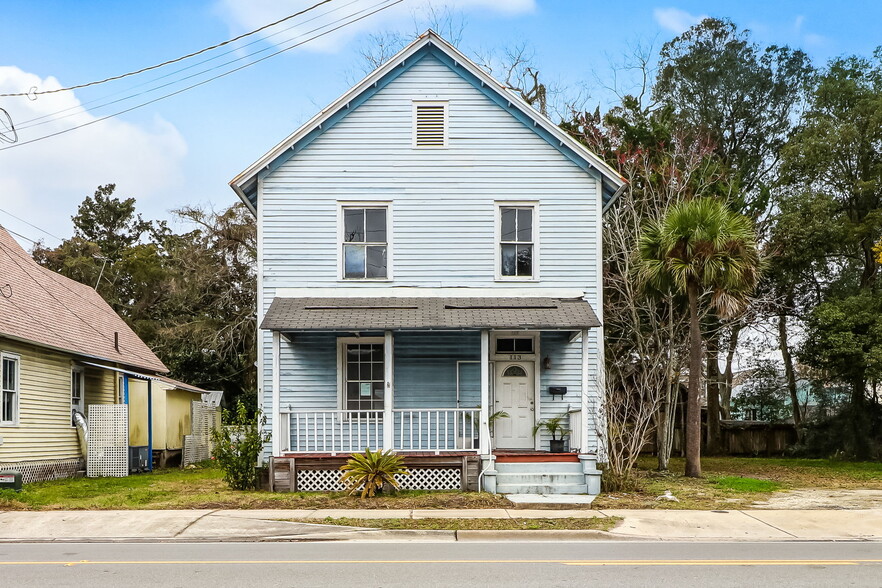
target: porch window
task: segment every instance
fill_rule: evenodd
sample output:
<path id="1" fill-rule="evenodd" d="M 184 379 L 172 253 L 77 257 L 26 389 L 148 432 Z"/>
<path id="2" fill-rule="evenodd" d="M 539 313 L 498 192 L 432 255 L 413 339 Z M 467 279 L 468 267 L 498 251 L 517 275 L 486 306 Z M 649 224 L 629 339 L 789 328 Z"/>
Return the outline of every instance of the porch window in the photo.
<path id="1" fill-rule="evenodd" d="M 352 411 L 361 410 L 383 410 L 383 405 L 385 380 L 384 375 L 384 344 L 346 344 L 345 353 L 345 382 L 344 409 Z"/>
<path id="2" fill-rule="evenodd" d="M 533 347 L 533 338 L 499 338 L 496 342 L 496 354 L 532 354 L 534 350 Z"/>
<path id="3" fill-rule="evenodd" d="M 501 206 L 499 210 L 500 266 L 500 275 L 504 278 L 534 278 L 534 206 Z"/>
<path id="4" fill-rule="evenodd" d="M 388 278 L 387 265 L 387 207 L 344 207 L 342 211 L 343 217 L 343 279 L 384 279 Z"/>
<path id="5" fill-rule="evenodd" d="M 18 415 L 19 375 L 19 357 L 0 353 L 0 424 L 11 425 L 16 423 Z"/>
<path id="6" fill-rule="evenodd" d="M 73 416 L 74 411 L 84 414 L 84 373 L 82 368 L 74 367 L 71 371 L 71 426 L 77 426 Z"/>

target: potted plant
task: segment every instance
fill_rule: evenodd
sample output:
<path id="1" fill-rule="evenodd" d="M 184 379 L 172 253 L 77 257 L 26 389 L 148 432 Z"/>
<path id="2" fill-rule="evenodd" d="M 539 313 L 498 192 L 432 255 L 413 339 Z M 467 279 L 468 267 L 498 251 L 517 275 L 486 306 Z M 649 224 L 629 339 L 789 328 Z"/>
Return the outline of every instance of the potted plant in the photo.
<path id="1" fill-rule="evenodd" d="M 534 438 L 541 430 L 545 430 L 552 438 L 550 441 L 550 452 L 555 453 L 564 453 L 564 437 L 570 434 L 570 430 L 564 426 L 566 415 L 562 415 L 538 421 L 532 430 Z"/>
<path id="2" fill-rule="evenodd" d="M 488 416 L 488 424 L 491 435 L 491 445 L 492 443 L 492 437 L 494 430 L 494 426 L 496 421 L 502 418 L 509 418 L 510 416 L 507 412 L 500 410 L 493 413 Z M 479 437 L 473 440 L 473 448 L 479 448 Z M 465 421 L 469 426 L 472 421 L 469 414 L 465 414 Z M 461 439 L 461 445 L 466 448 L 466 439 Z M 478 433 L 477 429 L 475 432 Z"/>

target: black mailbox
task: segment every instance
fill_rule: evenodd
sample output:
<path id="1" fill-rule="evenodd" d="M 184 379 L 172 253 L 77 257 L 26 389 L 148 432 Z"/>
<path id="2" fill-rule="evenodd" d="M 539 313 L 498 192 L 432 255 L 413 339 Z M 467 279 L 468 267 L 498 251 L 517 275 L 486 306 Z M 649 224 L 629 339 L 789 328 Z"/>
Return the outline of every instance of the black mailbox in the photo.
<path id="1" fill-rule="evenodd" d="M 548 390 L 550 395 L 554 396 L 561 395 L 561 396 L 567 394 L 567 386 L 549 386 Z"/>

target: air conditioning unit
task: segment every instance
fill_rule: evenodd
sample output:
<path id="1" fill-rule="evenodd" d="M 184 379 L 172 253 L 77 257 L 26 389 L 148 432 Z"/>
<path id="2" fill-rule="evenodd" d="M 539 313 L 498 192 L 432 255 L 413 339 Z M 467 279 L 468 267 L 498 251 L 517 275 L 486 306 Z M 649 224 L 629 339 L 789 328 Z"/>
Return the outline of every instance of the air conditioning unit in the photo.
<path id="1" fill-rule="evenodd" d="M 145 472 L 150 470 L 150 461 L 151 457 L 147 446 L 129 446 L 129 473 L 138 473 Z"/>

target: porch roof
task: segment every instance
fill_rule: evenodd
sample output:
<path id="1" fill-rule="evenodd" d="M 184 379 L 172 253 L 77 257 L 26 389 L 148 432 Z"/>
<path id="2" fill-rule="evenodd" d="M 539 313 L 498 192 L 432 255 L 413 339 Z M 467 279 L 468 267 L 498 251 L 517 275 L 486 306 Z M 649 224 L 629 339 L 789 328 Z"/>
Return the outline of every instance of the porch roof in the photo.
<path id="1" fill-rule="evenodd" d="M 261 325 L 262 329 L 291 332 L 302 331 L 361 331 L 395 329 L 399 330 L 456 329 L 492 329 L 577 330 L 601 326 L 589 302 L 579 298 L 519 297 L 467 298 L 445 297 L 410 298 L 353 297 L 308 297 L 288 298 L 276 297 L 273 301 Z"/>

